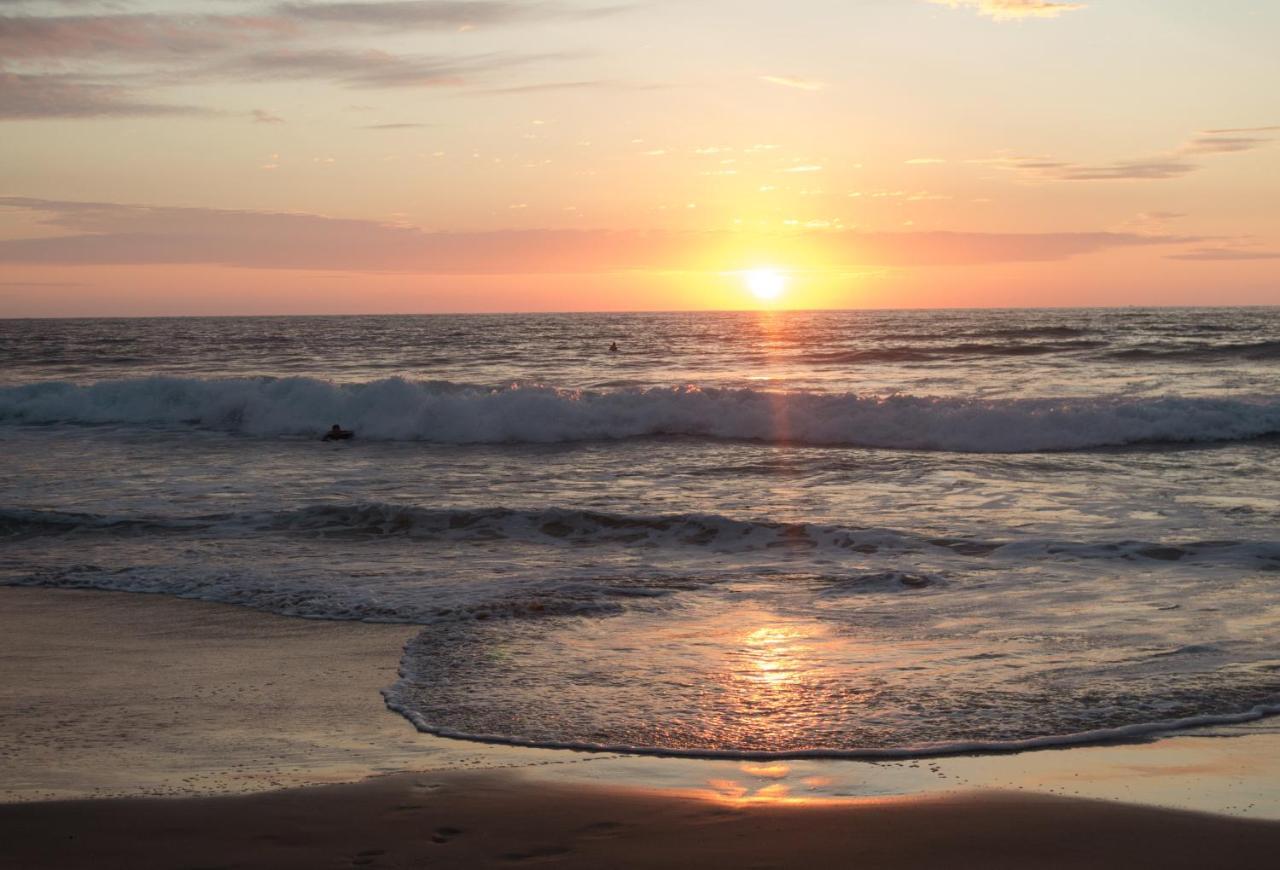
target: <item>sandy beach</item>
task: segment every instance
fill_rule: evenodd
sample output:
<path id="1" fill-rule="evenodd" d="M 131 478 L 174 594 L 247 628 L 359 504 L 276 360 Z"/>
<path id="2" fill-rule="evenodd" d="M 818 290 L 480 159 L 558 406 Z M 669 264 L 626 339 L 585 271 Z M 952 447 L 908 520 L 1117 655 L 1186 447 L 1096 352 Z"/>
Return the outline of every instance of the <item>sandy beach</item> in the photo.
<path id="1" fill-rule="evenodd" d="M 356 785 L 319 787 L 234 798 L 152 799 L 9 805 L 0 810 L 0 861 L 6 866 L 31 868 L 392 867 L 477 867 L 531 864 L 571 867 L 794 867 L 817 866 L 1024 868 L 1129 867 L 1133 866 L 1262 868 L 1273 866 L 1280 825 L 1098 802 L 992 793 L 966 797 L 872 799 L 804 805 L 723 801 L 660 792 L 547 784 L 507 772 L 385 776 Z"/>
<path id="2" fill-rule="evenodd" d="M 0 791 L 0 865 L 18 867 L 166 867 L 483 866 L 533 862 L 564 866 L 794 866 L 835 861 L 881 867 L 1119 867 L 1151 862 L 1173 867 L 1269 867 L 1280 842 L 1276 734 L 1269 723 L 1180 736 L 1144 744 L 886 763 L 842 762 L 741 763 L 603 755 L 489 746 L 423 736 L 382 706 L 378 690 L 394 678 L 399 649 L 416 628 L 299 620 L 254 613 L 224 605 L 115 593 L 0 588 L 1 753 L 7 770 Z"/>

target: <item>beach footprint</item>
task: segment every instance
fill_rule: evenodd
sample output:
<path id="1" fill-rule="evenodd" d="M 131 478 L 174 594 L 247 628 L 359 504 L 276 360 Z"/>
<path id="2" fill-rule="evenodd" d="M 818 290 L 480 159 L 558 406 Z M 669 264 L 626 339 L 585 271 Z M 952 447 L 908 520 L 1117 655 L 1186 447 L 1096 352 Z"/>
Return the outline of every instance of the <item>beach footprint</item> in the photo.
<path id="1" fill-rule="evenodd" d="M 614 821 L 605 820 L 588 824 L 578 829 L 577 833 L 587 836 L 598 837 L 604 837 L 616 835 L 622 829 L 626 827 L 625 823 Z"/>
<path id="2" fill-rule="evenodd" d="M 353 866 L 363 867 L 373 865 L 377 858 L 386 854 L 386 850 L 380 849 L 367 849 L 357 853 L 351 862 Z"/>
<path id="3" fill-rule="evenodd" d="M 550 858 L 568 854 L 571 850 L 568 846 L 550 845 L 535 846 L 524 850 L 505 853 L 500 856 L 502 860 L 510 862 L 521 862 L 545 858 Z"/>
<path id="4" fill-rule="evenodd" d="M 463 833 L 463 829 L 450 826 L 443 826 L 436 829 L 431 838 L 433 843 L 443 844 L 448 842 L 458 835 Z"/>

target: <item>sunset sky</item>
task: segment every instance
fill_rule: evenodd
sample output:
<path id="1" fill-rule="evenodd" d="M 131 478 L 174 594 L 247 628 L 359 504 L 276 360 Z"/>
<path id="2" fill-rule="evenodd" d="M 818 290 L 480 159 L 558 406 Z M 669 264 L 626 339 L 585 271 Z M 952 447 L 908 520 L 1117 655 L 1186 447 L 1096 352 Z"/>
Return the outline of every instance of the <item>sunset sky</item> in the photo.
<path id="1" fill-rule="evenodd" d="M 0 316 L 679 309 L 685 308 L 1280 304 L 1280 3 L 1194 0 L 633 0 L 408 0 L 373 2 L 0 0 Z M 764 275 L 785 285 L 775 300 L 750 292 Z"/>

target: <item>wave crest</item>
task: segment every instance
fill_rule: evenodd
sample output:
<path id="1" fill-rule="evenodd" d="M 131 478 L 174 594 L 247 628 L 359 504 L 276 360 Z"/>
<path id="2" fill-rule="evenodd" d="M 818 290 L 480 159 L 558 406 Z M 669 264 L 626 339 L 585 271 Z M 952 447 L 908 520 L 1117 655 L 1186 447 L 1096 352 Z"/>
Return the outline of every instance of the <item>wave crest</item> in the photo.
<path id="1" fill-rule="evenodd" d="M 712 551 L 743 552 L 785 549 L 856 553 L 946 551 L 964 557 L 1056 558 L 1109 560 L 1192 561 L 1246 564 L 1273 571 L 1280 562 L 1280 540 L 1075 541 L 1040 538 L 1008 540 L 926 536 L 908 530 L 827 523 L 786 522 L 732 517 L 712 513 L 627 514 L 563 507 L 519 509 L 505 507 L 439 508 L 378 502 L 314 504 L 293 509 L 171 517 L 91 514 L 0 507 L 0 540 L 69 535 L 216 535 L 272 534 L 351 539 L 398 537 L 424 541 L 514 541 L 542 544 L 580 546 L 705 547 Z M 912 588 L 946 584 L 942 577 L 894 572 L 837 578 L 847 589 Z"/>
<path id="2" fill-rule="evenodd" d="M 196 379 L 159 377 L 98 382 L 90 385 L 55 382 L 0 388 L 0 422 L 160 426 L 189 425 L 263 436 L 318 435 L 336 421 L 356 430 L 359 438 L 460 444 L 576 442 L 666 435 L 818 445 L 981 452 L 1025 452 L 1080 449 L 1142 443 L 1182 443 L 1244 440 L 1280 433 L 1280 398 L 1112 397 L 1073 399 L 966 399 L 903 395 L 879 396 L 685 387 L 590 391 L 519 385 L 497 388 L 391 378 L 356 384 L 339 384 L 308 378 Z"/>

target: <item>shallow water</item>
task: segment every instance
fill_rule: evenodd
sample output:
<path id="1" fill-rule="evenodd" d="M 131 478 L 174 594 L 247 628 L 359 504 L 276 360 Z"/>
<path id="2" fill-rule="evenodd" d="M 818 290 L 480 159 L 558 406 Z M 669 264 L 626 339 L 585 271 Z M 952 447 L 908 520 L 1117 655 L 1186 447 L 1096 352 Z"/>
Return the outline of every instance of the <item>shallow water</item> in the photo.
<path id="1" fill-rule="evenodd" d="M 519 741 L 702 752 L 895 752 L 1074 740 L 1102 729 L 1142 729 L 1154 722 L 1256 713 L 1280 703 L 1277 585 L 1280 581 L 1280 309 L 940 312 L 0 321 L 0 437 L 8 460 L 0 470 L 0 583 L 125 589 L 212 599 L 303 617 L 422 623 L 387 699 L 423 728 Z M 324 445 L 317 435 L 335 421 L 357 429 L 356 441 Z"/>

